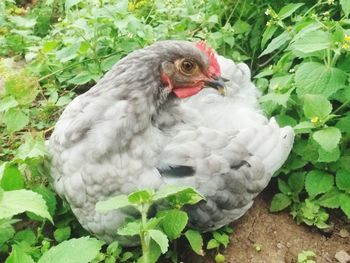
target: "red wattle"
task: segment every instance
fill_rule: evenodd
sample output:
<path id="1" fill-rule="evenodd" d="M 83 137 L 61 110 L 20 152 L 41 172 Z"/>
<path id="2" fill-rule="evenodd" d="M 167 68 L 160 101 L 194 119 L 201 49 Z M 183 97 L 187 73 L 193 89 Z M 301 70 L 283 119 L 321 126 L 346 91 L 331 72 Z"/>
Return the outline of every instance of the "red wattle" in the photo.
<path id="1" fill-rule="evenodd" d="M 192 96 L 196 94 L 200 91 L 201 91 L 202 87 L 201 86 L 197 86 L 195 87 L 176 87 L 172 90 L 178 98 L 186 98 Z"/>

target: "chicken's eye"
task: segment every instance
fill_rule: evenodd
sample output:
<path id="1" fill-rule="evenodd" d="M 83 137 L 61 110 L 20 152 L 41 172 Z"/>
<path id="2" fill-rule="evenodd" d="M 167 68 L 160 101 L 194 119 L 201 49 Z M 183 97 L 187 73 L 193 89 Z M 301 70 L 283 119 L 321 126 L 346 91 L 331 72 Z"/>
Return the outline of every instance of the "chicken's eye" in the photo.
<path id="1" fill-rule="evenodd" d="M 192 61 L 186 59 L 181 62 L 181 68 L 180 68 L 183 73 L 186 74 L 192 74 L 196 68 L 196 64 Z"/>

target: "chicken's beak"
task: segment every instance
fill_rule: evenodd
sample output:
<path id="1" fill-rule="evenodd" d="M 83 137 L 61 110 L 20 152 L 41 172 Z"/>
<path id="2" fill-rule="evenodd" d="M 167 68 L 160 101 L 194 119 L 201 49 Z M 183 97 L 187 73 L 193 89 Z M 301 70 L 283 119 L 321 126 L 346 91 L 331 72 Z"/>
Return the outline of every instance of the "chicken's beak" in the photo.
<path id="1" fill-rule="evenodd" d="M 209 80 L 205 81 L 205 87 L 210 87 L 216 89 L 221 95 L 225 96 L 226 94 L 226 86 L 225 82 L 229 81 L 228 80 L 224 78 L 220 77 L 215 77 Z"/>

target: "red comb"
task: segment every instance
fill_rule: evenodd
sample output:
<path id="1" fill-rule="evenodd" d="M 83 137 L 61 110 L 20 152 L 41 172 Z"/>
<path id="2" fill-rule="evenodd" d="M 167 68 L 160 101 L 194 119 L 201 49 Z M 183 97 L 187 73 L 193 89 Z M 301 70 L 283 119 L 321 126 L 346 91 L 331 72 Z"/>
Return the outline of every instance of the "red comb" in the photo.
<path id="1" fill-rule="evenodd" d="M 203 41 L 199 41 L 201 42 L 197 42 L 196 47 L 198 48 L 206 54 L 209 60 L 209 72 L 211 75 L 220 76 L 221 70 L 220 72 L 220 67 L 215 56 L 215 54 L 211 47 L 210 47 Z"/>

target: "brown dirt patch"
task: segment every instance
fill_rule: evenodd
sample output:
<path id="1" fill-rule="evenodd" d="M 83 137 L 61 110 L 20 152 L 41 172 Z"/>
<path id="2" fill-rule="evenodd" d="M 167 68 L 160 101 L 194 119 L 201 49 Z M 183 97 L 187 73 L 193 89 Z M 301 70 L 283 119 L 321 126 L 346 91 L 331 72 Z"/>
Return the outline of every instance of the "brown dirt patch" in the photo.
<path id="1" fill-rule="evenodd" d="M 269 212 L 268 208 L 271 198 L 264 198 L 264 196 L 259 196 L 256 200 L 252 208 L 240 219 L 232 224 L 234 231 L 230 239 L 231 241 L 229 247 L 221 253 L 225 255 L 227 262 L 234 263 L 292 263 L 297 262 L 297 257 L 298 253 L 304 250 L 310 250 L 317 254 L 316 263 L 338 262 L 334 257 L 336 252 L 343 250 L 350 254 L 350 237 L 341 237 L 338 232 L 343 229 L 350 231 L 350 224 L 342 221 L 336 218 L 332 220 L 335 225 L 332 233 L 325 235 L 316 229 L 302 225 L 298 225 L 287 212 L 273 214 Z M 183 262 L 200 263 L 204 263 L 215 262 L 212 255 L 208 255 L 204 258 L 192 256 L 187 258 Z M 261 250 L 257 251 L 256 246 L 260 246 Z"/>

